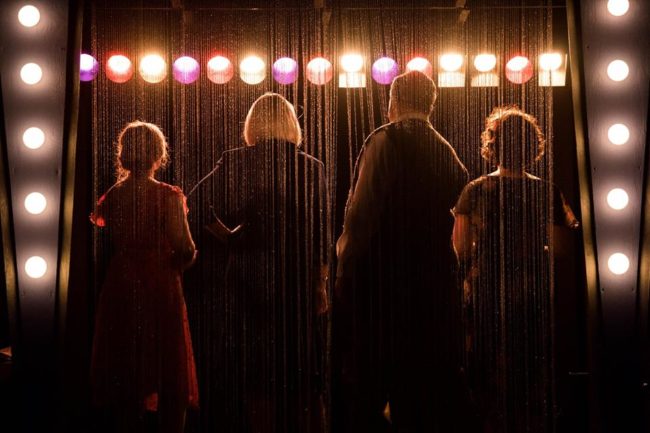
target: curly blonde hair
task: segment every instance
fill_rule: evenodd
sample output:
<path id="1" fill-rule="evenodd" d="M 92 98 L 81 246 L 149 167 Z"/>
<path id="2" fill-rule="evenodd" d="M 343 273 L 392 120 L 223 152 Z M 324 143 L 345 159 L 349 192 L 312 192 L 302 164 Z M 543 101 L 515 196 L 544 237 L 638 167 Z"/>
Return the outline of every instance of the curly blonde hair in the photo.
<path id="1" fill-rule="evenodd" d="M 145 173 L 152 169 L 158 163 L 158 168 L 166 166 L 169 158 L 167 141 L 163 133 L 159 127 L 151 123 L 140 121 L 135 121 L 127 124 L 118 135 L 116 157 L 116 174 L 119 181 L 126 179 L 130 173 Z"/>
<path id="2" fill-rule="evenodd" d="M 536 140 L 537 143 L 535 156 L 528 161 L 522 161 L 522 167 L 541 159 L 545 153 L 546 143 L 545 137 L 535 117 L 521 110 L 518 106 L 513 105 L 511 106 L 503 106 L 494 108 L 490 115 L 485 119 L 485 128 L 481 134 L 481 156 L 487 161 L 498 164 L 503 164 L 507 157 L 505 146 L 507 145 L 502 139 L 500 147 L 497 142 L 500 137 L 500 131 L 507 120 L 518 118 L 529 125 L 532 130 L 528 138 Z M 514 141 L 512 142 L 525 146 L 528 144 Z M 521 124 L 521 131 L 523 132 L 525 124 Z"/>

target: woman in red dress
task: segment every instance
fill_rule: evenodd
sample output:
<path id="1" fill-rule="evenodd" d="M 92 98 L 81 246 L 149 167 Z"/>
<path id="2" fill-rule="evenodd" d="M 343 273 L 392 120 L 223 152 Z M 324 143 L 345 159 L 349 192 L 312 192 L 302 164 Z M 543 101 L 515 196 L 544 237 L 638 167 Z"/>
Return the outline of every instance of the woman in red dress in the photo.
<path id="1" fill-rule="evenodd" d="M 183 432 L 185 410 L 198 404 L 197 380 L 181 279 L 183 270 L 193 263 L 196 253 L 187 222 L 185 198 L 180 188 L 156 181 L 154 175 L 167 161 L 167 145 L 164 135 L 156 125 L 142 122 L 134 122 L 127 125 L 118 137 L 117 156 L 117 181 L 99 200 L 91 219 L 94 224 L 108 231 L 112 248 L 112 257 L 100 295 L 96 320 L 91 369 L 94 403 L 107 409 L 115 419 L 116 432 L 142 431 L 138 424 L 145 410 L 157 411 L 161 432 Z"/>

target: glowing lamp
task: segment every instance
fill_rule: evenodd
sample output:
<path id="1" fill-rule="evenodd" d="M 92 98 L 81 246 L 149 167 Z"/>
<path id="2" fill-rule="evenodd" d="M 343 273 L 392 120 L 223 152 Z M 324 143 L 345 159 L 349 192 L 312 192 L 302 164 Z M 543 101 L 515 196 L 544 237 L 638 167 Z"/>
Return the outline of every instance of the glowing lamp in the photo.
<path id="1" fill-rule="evenodd" d="M 622 145 L 628 142 L 630 136 L 630 132 L 626 125 L 622 124 L 613 124 L 608 130 L 608 138 L 611 143 L 615 145 Z"/>
<path id="2" fill-rule="evenodd" d="M 611 272 L 616 275 L 621 275 L 627 272 L 629 268 L 630 264 L 629 259 L 625 254 L 618 252 L 611 255 L 608 259 L 608 267 Z"/>
<path id="3" fill-rule="evenodd" d="M 528 58 L 523 56 L 516 56 L 511 59 L 507 62 L 505 70 L 506 74 L 506 78 L 513 83 L 517 84 L 521 84 L 525 83 L 531 79 L 533 75 L 533 68 L 532 64 Z"/>
<path id="4" fill-rule="evenodd" d="M 449 72 L 455 72 L 459 70 L 463 64 L 463 56 L 459 54 L 451 53 L 453 54 L 445 54 L 441 56 L 439 60 L 440 66 L 444 71 Z"/>
<path id="5" fill-rule="evenodd" d="M 464 62 L 464 58 L 461 54 L 451 53 L 440 56 L 439 63 L 441 70 L 438 75 L 438 87 L 463 87 L 465 84 L 465 75 L 463 70 L 461 69 Z"/>
<path id="6" fill-rule="evenodd" d="M 27 63 L 21 68 L 20 72 L 20 76 L 23 82 L 29 85 L 34 85 L 41 81 L 43 74 L 41 67 L 35 63 Z"/>
<path id="7" fill-rule="evenodd" d="M 478 72 L 487 72 L 491 71 L 495 68 L 497 60 L 495 55 L 491 54 L 480 54 L 474 57 L 474 66 Z"/>
<path id="8" fill-rule="evenodd" d="M 122 55 L 112 55 L 108 60 L 106 64 L 106 74 L 107 78 L 116 83 L 123 83 L 127 81 L 132 77 L 133 73 L 133 66 L 130 60 L 126 57 Z"/>
<path id="9" fill-rule="evenodd" d="M 32 192 L 25 197 L 24 204 L 25 208 L 30 214 L 37 215 L 42 213 L 45 209 L 47 205 L 47 201 L 44 195 L 38 192 Z"/>
<path id="10" fill-rule="evenodd" d="M 398 66 L 396 62 L 392 58 L 388 57 L 382 57 L 374 62 L 371 69 L 371 74 L 373 78 L 377 83 L 385 85 L 392 83 L 393 79 L 397 76 L 398 72 Z"/>
<path id="11" fill-rule="evenodd" d="M 22 139 L 25 146 L 30 149 L 38 149 L 44 144 L 45 140 L 45 134 L 40 128 L 36 127 L 30 127 L 24 131 Z"/>
<path id="12" fill-rule="evenodd" d="M 323 85 L 329 82 L 333 77 L 333 70 L 331 62 L 324 58 L 320 57 L 316 57 L 310 61 L 307 65 L 306 70 L 306 76 L 308 80 L 312 83 L 316 85 Z"/>
<path id="13" fill-rule="evenodd" d="M 88 54 L 81 54 L 80 59 L 80 80 L 85 82 L 92 81 L 96 76 L 99 70 L 99 64 L 97 60 L 92 56 Z"/>
<path id="14" fill-rule="evenodd" d="M 241 61 L 240 66 L 240 77 L 245 83 L 253 85 L 261 83 L 265 79 L 266 73 L 266 65 L 264 61 L 259 57 L 255 56 L 248 56 Z"/>
<path id="15" fill-rule="evenodd" d="M 340 61 L 342 69 L 346 72 L 350 73 L 359 72 L 363 69 L 364 63 L 363 57 L 358 54 L 346 54 L 341 57 Z"/>
<path id="16" fill-rule="evenodd" d="M 340 64 L 343 72 L 339 74 L 339 87 L 344 88 L 362 88 L 366 86 L 366 77 L 363 71 L 364 65 L 364 60 L 361 55 L 352 53 L 354 54 L 347 54 L 340 57 Z"/>
<path id="17" fill-rule="evenodd" d="M 610 14 L 617 17 L 626 14 L 629 8 L 629 0 L 609 0 L 607 4 L 607 8 Z"/>
<path id="18" fill-rule="evenodd" d="M 39 23 L 40 19 L 40 13 L 38 9 L 34 6 L 30 5 L 26 5 L 19 10 L 18 15 L 18 19 L 21 24 L 26 27 L 33 27 Z"/>
<path id="19" fill-rule="evenodd" d="M 207 66 L 207 76 L 209 80 L 217 84 L 224 84 L 228 82 L 233 77 L 234 73 L 234 67 L 232 63 L 228 58 L 221 56 L 215 56 L 208 61 Z"/>
<path id="20" fill-rule="evenodd" d="M 292 84 L 297 80 L 298 76 L 298 64 L 293 58 L 284 57 L 275 61 L 272 68 L 272 74 L 274 79 L 279 83 L 285 85 Z"/>
<path id="21" fill-rule="evenodd" d="M 562 56 L 557 53 L 546 53 L 539 56 L 539 64 L 540 68 L 544 71 L 553 71 L 559 69 L 562 65 Z"/>
<path id="22" fill-rule="evenodd" d="M 614 60 L 608 65 L 607 70 L 607 74 L 611 80 L 616 81 L 621 81 L 626 79 L 629 74 L 629 68 L 626 62 L 622 60 Z"/>
<path id="23" fill-rule="evenodd" d="M 141 59 L 139 67 L 139 72 L 142 78 L 147 82 L 155 84 L 164 80 L 167 74 L 167 64 L 161 56 L 156 54 L 150 54 Z"/>
<path id="24" fill-rule="evenodd" d="M 34 279 L 38 279 L 44 276 L 47 270 L 47 263 L 43 257 L 37 256 L 33 256 L 28 258 L 25 262 L 24 267 L 26 273 L 29 277 Z"/>
<path id="25" fill-rule="evenodd" d="M 416 57 L 409 61 L 406 66 L 406 71 L 418 71 L 424 73 L 427 77 L 432 78 L 433 73 L 433 69 L 431 63 L 427 59 L 420 57 Z"/>
<path id="26" fill-rule="evenodd" d="M 200 74 L 200 66 L 198 62 L 193 58 L 188 56 L 184 56 L 175 60 L 173 64 L 172 70 L 174 79 L 183 84 L 189 84 L 197 80 Z"/>
<path id="27" fill-rule="evenodd" d="M 629 197 L 627 193 L 624 189 L 618 188 L 611 189 L 607 195 L 606 200 L 611 209 L 618 210 L 622 210 L 627 206 L 629 201 Z"/>
<path id="28" fill-rule="evenodd" d="M 540 87 L 564 86 L 566 81 L 566 56 L 558 53 L 544 53 L 539 56 L 539 72 L 538 83 Z"/>

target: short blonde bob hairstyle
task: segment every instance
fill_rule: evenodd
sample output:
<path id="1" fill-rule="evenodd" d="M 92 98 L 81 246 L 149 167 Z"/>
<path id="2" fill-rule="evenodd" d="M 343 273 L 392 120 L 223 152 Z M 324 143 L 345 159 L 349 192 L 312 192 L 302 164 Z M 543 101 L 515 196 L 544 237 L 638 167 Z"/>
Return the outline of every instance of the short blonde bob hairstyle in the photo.
<path id="1" fill-rule="evenodd" d="M 246 117 L 244 129 L 244 140 L 248 146 L 252 146 L 258 143 L 269 140 L 281 140 L 300 145 L 302 138 L 302 133 L 293 105 L 288 102 L 284 97 L 276 93 L 267 92 L 256 100 L 252 105 Z"/>
<path id="2" fill-rule="evenodd" d="M 123 180 L 127 178 L 131 172 L 137 175 L 148 173 L 158 163 L 158 168 L 166 166 L 169 158 L 167 141 L 163 133 L 158 126 L 154 124 L 140 121 L 136 121 L 128 123 L 118 136 L 116 162 L 116 174 L 119 181 Z"/>

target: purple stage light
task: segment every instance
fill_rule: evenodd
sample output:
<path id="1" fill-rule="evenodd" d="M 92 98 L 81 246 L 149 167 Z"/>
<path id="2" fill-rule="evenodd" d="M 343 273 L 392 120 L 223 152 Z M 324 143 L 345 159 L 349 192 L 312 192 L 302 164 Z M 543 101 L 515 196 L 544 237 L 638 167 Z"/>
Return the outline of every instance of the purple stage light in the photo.
<path id="1" fill-rule="evenodd" d="M 99 70 L 99 64 L 97 60 L 93 56 L 86 54 L 81 54 L 80 59 L 80 80 L 85 82 L 93 80 L 96 76 Z"/>
<path id="2" fill-rule="evenodd" d="M 398 72 L 398 66 L 396 62 L 392 58 L 386 57 L 382 57 L 374 62 L 372 66 L 371 73 L 373 78 L 377 83 L 387 85 L 392 83 L 393 79 L 397 76 Z"/>
<path id="3" fill-rule="evenodd" d="M 200 72 L 200 66 L 198 62 L 190 56 L 184 56 L 179 58 L 174 62 L 173 67 L 173 77 L 179 82 L 183 84 L 189 84 L 197 80 L 199 76 Z"/>
<path id="4" fill-rule="evenodd" d="M 272 73 L 273 77 L 278 83 L 286 85 L 291 84 L 297 80 L 298 76 L 298 65 L 296 61 L 288 57 L 284 57 L 277 60 L 273 65 L 272 69 Z"/>

